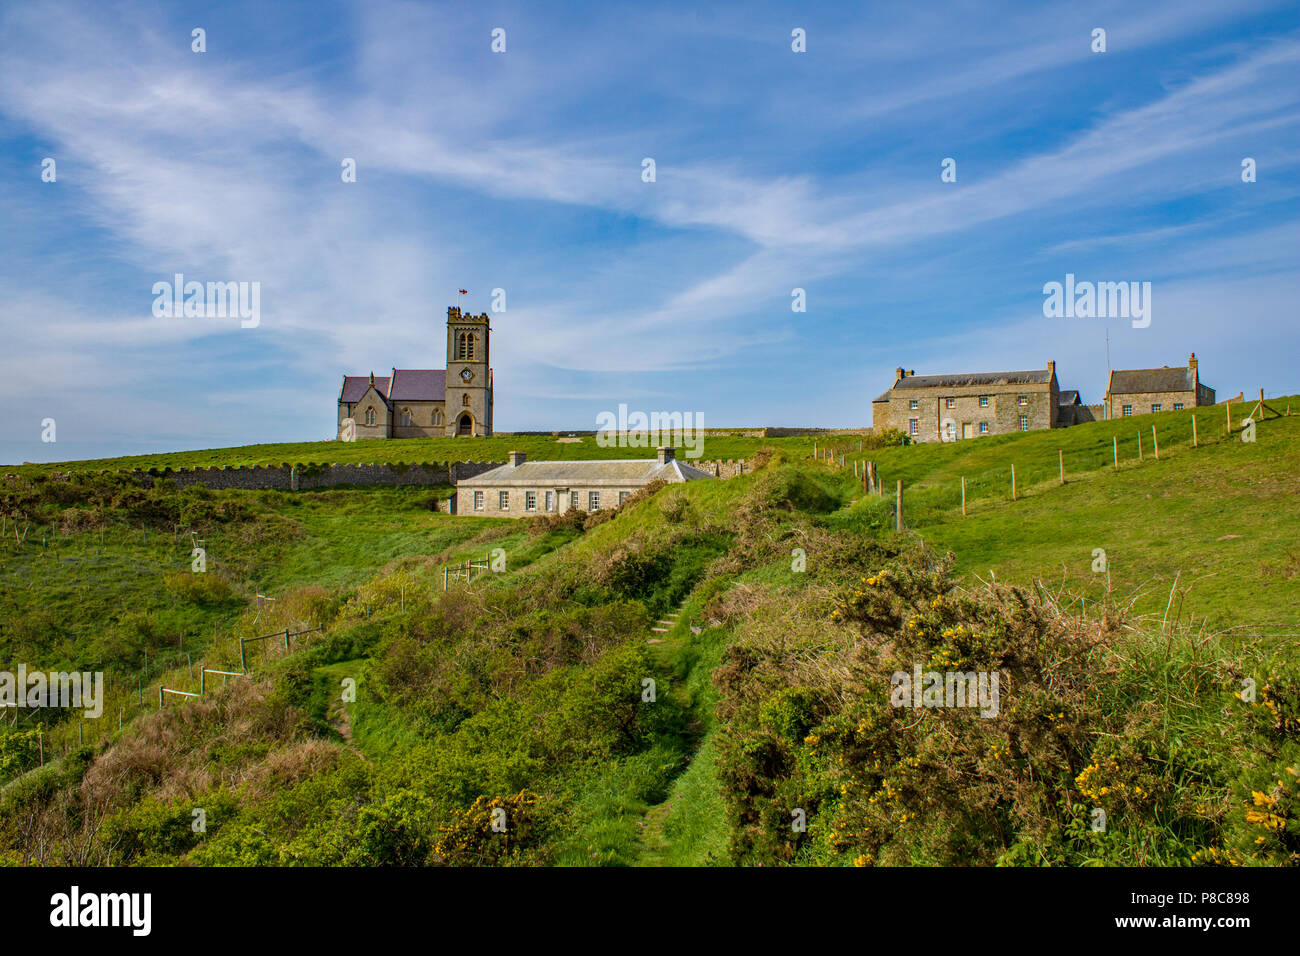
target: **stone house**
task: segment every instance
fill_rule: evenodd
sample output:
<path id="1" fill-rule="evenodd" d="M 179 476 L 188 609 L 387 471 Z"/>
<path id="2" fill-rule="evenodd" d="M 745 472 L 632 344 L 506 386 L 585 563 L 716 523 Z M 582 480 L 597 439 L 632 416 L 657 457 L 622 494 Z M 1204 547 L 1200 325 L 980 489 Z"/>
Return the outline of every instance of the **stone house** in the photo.
<path id="1" fill-rule="evenodd" d="M 894 385 L 872 402 L 873 428 L 877 433 L 886 428 L 900 429 L 917 442 L 953 441 L 990 435 L 1067 426 L 1075 423 L 1076 416 L 1070 405 L 1063 414 L 1054 361 L 1048 361 L 1046 369 L 916 376 L 915 372 L 897 368 Z"/>
<path id="2" fill-rule="evenodd" d="M 1106 418 L 1115 418 L 1215 404 L 1215 390 L 1199 382 L 1198 362 L 1195 354 L 1191 353 L 1187 367 L 1116 370 L 1110 372 L 1104 404 Z"/>
<path id="3" fill-rule="evenodd" d="M 524 452 L 512 451 L 506 464 L 473 477 L 458 481 L 455 503 L 455 514 L 495 517 L 530 517 L 549 513 L 561 514 L 575 508 L 590 512 L 617 507 L 631 494 L 657 479 L 678 483 L 713 478 L 709 473 L 676 460 L 674 447 L 660 447 L 656 459 L 565 461 L 527 461 Z"/>
<path id="4" fill-rule="evenodd" d="M 477 317 L 452 307 L 448 309 L 445 369 L 392 369 L 390 376 L 344 376 L 338 400 L 338 436 L 342 441 L 354 438 L 402 438 L 468 436 L 489 436 L 493 434 L 493 371 L 490 366 L 490 326 L 486 312 Z"/>

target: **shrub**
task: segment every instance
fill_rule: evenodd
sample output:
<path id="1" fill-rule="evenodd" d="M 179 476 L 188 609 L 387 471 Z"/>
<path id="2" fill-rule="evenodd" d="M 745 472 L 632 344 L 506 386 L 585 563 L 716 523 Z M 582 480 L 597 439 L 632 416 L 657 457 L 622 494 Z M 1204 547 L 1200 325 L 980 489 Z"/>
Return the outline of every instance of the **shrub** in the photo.
<path id="1" fill-rule="evenodd" d="M 1153 655 L 1141 631 L 1120 627 L 1113 614 L 1086 622 L 1037 592 L 998 586 L 976 594 L 957 588 L 947 561 L 917 550 L 869 569 L 828 608 L 832 633 L 815 637 L 816 606 L 805 606 L 807 638 L 795 637 L 788 616 L 772 635 L 756 629 L 755 608 L 744 613 L 714 679 L 722 693 L 722 766 L 733 824 L 733 850 L 739 860 L 903 864 L 1123 864 L 1296 861 L 1298 748 L 1289 714 L 1300 714 L 1299 684 L 1274 671 L 1254 708 L 1238 704 L 1234 730 L 1222 727 L 1227 678 L 1193 641 L 1161 636 L 1162 652 Z M 997 707 L 910 706 L 911 700 L 893 696 L 896 674 L 910 675 L 921 672 L 982 673 L 999 678 Z M 791 809 L 808 812 L 807 833 L 790 830 Z M 1232 786 L 1235 795 L 1227 808 L 1214 806 Z M 1094 833 L 1098 810 L 1105 814 L 1107 830 Z M 1263 723 L 1252 732 L 1245 726 L 1250 715 Z"/>
<path id="2" fill-rule="evenodd" d="M 227 604 L 242 603 L 230 582 L 214 571 L 199 573 L 187 571 L 165 573 L 163 583 L 166 591 L 174 595 L 179 601 L 202 606 L 217 606 Z"/>

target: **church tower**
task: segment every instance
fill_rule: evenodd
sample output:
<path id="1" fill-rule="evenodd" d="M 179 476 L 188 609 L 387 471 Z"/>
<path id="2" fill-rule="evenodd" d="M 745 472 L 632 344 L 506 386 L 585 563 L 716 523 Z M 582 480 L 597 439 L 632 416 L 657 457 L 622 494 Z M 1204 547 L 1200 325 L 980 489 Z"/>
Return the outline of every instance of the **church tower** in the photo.
<path id="1" fill-rule="evenodd" d="M 487 313 L 476 316 L 469 313 L 462 314 L 460 307 L 448 307 L 447 340 L 445 419 L 447 436 L 491 436 L 493 432 L 493 394 L 492 371 L 489 362 L 490 325 Z"/>

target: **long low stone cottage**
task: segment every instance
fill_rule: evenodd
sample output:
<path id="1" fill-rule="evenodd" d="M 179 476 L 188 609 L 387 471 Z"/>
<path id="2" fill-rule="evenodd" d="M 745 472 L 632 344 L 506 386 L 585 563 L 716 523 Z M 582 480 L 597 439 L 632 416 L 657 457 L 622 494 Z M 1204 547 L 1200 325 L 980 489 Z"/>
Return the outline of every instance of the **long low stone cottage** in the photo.
<path id="1" fill-rule="evenodd" d="M 506 464 L 458 482 L 454 509 L 456 514 L 496 517 L 527 517 L 550 513 L 561 514 L 575 508 L 590 512 L 619 506 L 631 494 L 656 480 L 678 483 L 713 478 L 709 473 L 676 460 L 674 447 L 660 447 L 656 459 L 637 459 L 527 462 L 525 452 L 511 451 Z"/>

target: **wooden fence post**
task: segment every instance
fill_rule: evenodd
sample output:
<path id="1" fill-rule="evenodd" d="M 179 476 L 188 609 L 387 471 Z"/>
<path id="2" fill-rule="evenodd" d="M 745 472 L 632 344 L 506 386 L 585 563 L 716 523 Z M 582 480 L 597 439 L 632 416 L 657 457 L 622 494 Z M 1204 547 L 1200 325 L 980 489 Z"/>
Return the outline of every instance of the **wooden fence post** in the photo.
<path id="1" fill-rule="evenodd" d="M 1153 424 L 1152 428 L 1153 434 L 1153 441 L 1154 456 L 1157 462 L 1159 458 L 1158 441 L 1158 435 L 1156 426 Z"/>
<path id="2" fill-rule="evenodd" d="M 896 531 L 901 532 L 903 528 L 903 485 L 901 479 L 897 481 L 896 504 Z"/>
<path id="3" fill-rule="evenodd" d="M 1063 459 L 1063 449 L 1058 449 L 1059 464 L 1060 470 L 1060 484 L 1065 485 L 1065 479 Z"/>
<path id="4" fill-rule="evenodd" d="M 1225 403 L 1226 423 L 1226 432 L 1229 437 L 1231 436 L 1231 422 L 1230 401 Z"/>
<path id="5" fill-rule="evenodd" d="M 1113 436 L 1113 445 L 1114 465 L 1114 469 L 1117 470 L 1118 466 L 1117 436 Z"/>
<path id="6" fill-rule="evenodd" d="M 1011 466 L 1011 480 L 1013 501 L 1017 500 L 1015 471 L 1015 467 L 1013 463 Z"/>
<path id="7" fill-rule="evenodd" d="M 1139 452 L 1139 457 L 1140 461 L 1143 460 L 1143 453 L 1141 436 L 1140 429 L 1137 433 L 1138 448 Z"/>
<path id="8" fill-rule="evenodd" d="M 961 503 L 963 516 L 966 516 L 966 480 L 963 475 L 961 478 Z"/>
<path id="9" fill-rule="evenodd" d="M 1196 417 L 1194 412 L 1191 417 L 1193 434 L 1193 442 L 1194 448 L 1198 447 L 1198 442 Z"/>

